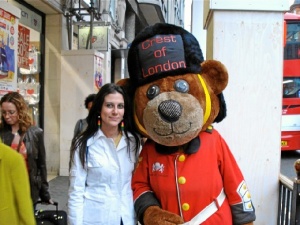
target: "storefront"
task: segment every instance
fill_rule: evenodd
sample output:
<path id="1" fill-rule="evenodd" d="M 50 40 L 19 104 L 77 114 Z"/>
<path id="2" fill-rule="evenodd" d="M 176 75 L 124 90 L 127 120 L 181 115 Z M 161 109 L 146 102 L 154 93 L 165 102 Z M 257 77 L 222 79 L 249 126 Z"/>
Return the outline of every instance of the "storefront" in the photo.
<path id="1" fill-rule="evenodd" d="M 44 15 L 33 7 L 24 3 L 19 3 L 15 1 L 10 1 L 6 2 L 2 2 L 0 6 L 0 47 L 1 52 L 0 71 L 0 97 L 11 91 L 18 91 L 25 99 L 29 106 L 33 122 L 37 126 L 43 127 L 43 96 L 44 58 L 42 54 L 44 51 L 44 34 L 43 30 L 44 24 Z"/>

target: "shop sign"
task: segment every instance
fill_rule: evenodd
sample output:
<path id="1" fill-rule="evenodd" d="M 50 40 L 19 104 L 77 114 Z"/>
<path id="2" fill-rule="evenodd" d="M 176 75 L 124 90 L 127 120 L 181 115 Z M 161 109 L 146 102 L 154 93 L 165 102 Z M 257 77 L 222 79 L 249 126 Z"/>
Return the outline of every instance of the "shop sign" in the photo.
<path id="1" fill-rule="evenodd" d="M 107 51 L 108 49 L 108 27 L 106 26 L 96 26 L 94 27 L 93 28 L 93 34 L 91 38 L 89 43 L 92 43 L 92 49 L 98 50 L 101 51 Z M 79 31 L 78 40 L 79 49 L 86 49 L 87 45 L 88 37 L 89 37 L 90 27 L 79 27 Z"/>
<path id="2" fill-rule="evenodd" d="M 42 31 L 42 17 L 39 15 L 35 13 L 27 8 L 23 6 L 20 6 L 21 12 L 20 23 L 39 32 L 41 33 Z"/>

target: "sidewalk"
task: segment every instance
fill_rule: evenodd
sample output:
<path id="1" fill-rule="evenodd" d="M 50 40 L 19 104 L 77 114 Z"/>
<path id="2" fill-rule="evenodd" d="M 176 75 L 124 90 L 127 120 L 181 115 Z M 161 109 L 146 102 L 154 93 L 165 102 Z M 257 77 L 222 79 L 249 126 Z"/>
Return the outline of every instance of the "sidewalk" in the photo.
<path id="1" fill-rule="evenodd" d="M 51 179 L 50 178 L 49 185 L 49 189 L 51 197 L 53 201 L 58 202 L 58 208 L 59 210 L 63 210 L 67 212 L 67 205 L 68 193 L 68 189 L 69 177 L 67 176 L 58 176 Z M 39 204 L 37 207 L 37 209 L 51 210 L 55 210 L 55 206 L 51 205 L 47 205 Z"/>

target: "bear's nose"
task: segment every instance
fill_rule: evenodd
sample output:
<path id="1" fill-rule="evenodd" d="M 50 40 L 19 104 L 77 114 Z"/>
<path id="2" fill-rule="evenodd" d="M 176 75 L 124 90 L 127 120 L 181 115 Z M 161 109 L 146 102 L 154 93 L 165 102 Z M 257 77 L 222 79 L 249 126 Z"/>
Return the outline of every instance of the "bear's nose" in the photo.
<path id="1" fill-rule="evenodd" d="M 177 121 L 180 117 L 182 112 L 182 107 L 177 101 L 173 100 L 167 100 L 162 102 L 161 102 L 158 107 L 158 111 L 161 117 L 168 122 L 173 122 Z"/>

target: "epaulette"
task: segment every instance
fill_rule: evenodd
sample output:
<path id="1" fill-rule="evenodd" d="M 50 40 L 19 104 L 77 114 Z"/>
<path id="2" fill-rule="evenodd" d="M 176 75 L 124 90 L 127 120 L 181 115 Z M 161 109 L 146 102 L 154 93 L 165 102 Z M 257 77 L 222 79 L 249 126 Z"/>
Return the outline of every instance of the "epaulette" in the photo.
<path id="1" fill-rule="evenodd" d="M 205 131 L 205 132 L 210 133 L 214 132 L 213 131 L 213 126 L 211 125 L 209 125 Z"/>

